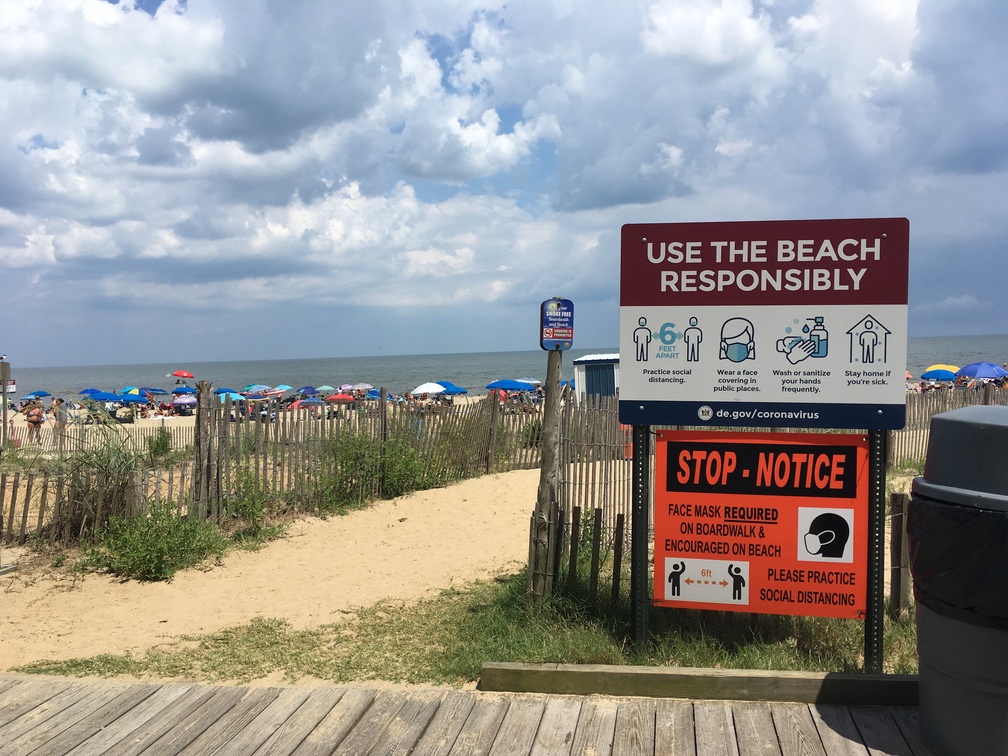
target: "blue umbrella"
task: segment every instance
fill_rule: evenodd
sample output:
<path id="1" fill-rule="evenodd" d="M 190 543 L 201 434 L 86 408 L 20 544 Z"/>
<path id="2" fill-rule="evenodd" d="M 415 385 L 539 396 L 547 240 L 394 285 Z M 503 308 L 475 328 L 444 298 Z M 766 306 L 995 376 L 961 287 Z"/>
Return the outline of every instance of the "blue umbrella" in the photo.
<path id="1" fill-rule="evenodd" d="M 98 393 L 102 393 L 100 389 L 94 388 L 85 388 L 78 393 L 81 395 L 90 395 Z"/>
<path id="2" fill-rule="evenodd" d="M 979 379 L 999 379 L 1008 376 L 1008 371 L 996 363 L 986 362 L 975 362 L 960 368 L 955 374 L 955 378 L 964 377 L 962 376 Z"/>
<path id="3" fill-rule="evenodd" d="M 122 401 L 120 397 L 114 393 L 101 391 L 94 391 L 89 394 L 87 398 L 100 402 L 117 402 Z"/>
<path id="4" fill-rule="evenodd" d="M 231 388 L 221 387 L 213 390 L 213 393 L 219 395 L 224 394 L 228 394 L 232 393 L 237 394 L 238 392 Z"/>
<path id="5" fill-rule="evenodd" d="M 140 387 L 140 391 L 149 395 L 166 395 L 170 393 L 163 388 L 149 387 Z"/>
<path id="6" fill-rule="evenodd" d="M 221 402 L 223 402 L 228 398 L 235 402 L 245 399 L 244 396 L 236 392 L 223 392 L 218 394 Z"/>
<path id="7" fill-rule="evenodd" d="M 172 389 L 172 394 L 178 395 L 183 394 L 193 394 L 197 393 L 197 389 L 187 386 L 179 386 Z"/>
<path id="8" fill-rule="evenodd" d="M 270 390 L 270 386 L 263 384 L 247 384 L 241 391 L 244 393 L 261 393 Z"/>
<path id="9" fill-rule="evenodd" d="M 536 386 L 528 382 L 510 379 L 500 379 L 487 384 L 486 388 L 491 390 L 498 389 L 502 389 L 506 391 L 536 391 Z"/>
<path id="10" fill-rule="evenodd" d="M 52 396 L 49 392 L 42 390 L 37 390 L 23 396 L 23 398 L 33 397 L 38 398 Z"/>
<path id="11" fill-rule="evenodd" d="M 308 385 L 297 389 L 297 393 L 308 395 L 314 395 L 318 393 L 318 389 L 313 386 Z"/>
<path id="12" fill-rule="evenodd" d="M 300 400 L 297 404 L 298 407 L 304 406 L 317 405 L 324 405 L 323 400 L 316 397 L 311 397 Z"/>
<path id="13" fill-rule="evenodd" d="M 150 400 L 146 396 L 138 394 L 121 394 L 116 396 L 114 401 L 117 401 L 123 403 L 128 403 L 145 404 Z"/>
<path id="14" fill-rule="evenodd" d="M 923 372 L 920 377 L 925 380 L 942 381 L 953 381 L 957 375 L 951 371 L 942 369 L 936 369 Z"/>
<path id="15" fill-rule="evenodd" d="M 279 384 L 272 389 L 275 391 L 282 391 L 280 392 L 292 390 L 292 386 L 285 384 Z"/>
<path id="16" fill-rule="evenodd" d="M 443 393 L 450 396 L 454 395 L 467 394 L 467 390 L 449 381 L 444 380 L 436 381 L 436 383 L 446 388 Z"/>

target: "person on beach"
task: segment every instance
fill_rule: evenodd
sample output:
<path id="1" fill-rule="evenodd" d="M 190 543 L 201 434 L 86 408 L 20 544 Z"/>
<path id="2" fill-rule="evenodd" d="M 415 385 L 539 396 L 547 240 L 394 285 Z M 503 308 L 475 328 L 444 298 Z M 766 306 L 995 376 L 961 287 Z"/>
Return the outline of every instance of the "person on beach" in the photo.
<path id="1" fill-rule="evenodd" d="M 28 440 L 41 444 L 41 426 L 44 421 L 44 414 L 41 400 L 37 399 L 28 405 L 25 411 L 26 419 L 29 427 Z"/>

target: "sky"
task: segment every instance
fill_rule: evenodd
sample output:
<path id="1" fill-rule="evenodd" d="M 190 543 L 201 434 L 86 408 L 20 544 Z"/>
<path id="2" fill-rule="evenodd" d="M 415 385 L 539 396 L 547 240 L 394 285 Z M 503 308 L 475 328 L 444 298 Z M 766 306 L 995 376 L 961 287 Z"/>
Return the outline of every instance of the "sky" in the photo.
<path id="1" fill-rule="evenodd" d="M 574 301 L 576 348 L 618 346 L 620 228 L 624 223 L 880 217 L 910 219 L 909 336 L 1002 333 L 1008 174 L 1007 5 L 999 0 L 377 0 L 361 3 L 318 0 L 19 0 L 0 9 L 0 349 L 15 366 L 47 366 L 470 352 L 537 349 L 540 304 L 555 295 Z"/>

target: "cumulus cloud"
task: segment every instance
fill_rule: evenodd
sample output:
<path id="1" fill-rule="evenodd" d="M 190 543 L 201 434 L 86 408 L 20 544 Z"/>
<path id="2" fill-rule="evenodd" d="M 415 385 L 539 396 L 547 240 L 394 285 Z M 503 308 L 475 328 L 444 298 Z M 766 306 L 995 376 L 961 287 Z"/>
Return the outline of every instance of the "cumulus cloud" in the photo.
<path id="1" fill-rule="evenodd" d="M 156 358 L 145 335 L 167 316 L 222 337 L 256 327 L 294 333 L 299 311 L 384 323 L 391 333 L 466 316 L 468 332 L 485 330 L 559 292 L 595 314 L 587 343 L 612 348 L 616 339 L 618 230 L 624 222 L 905 215 L 911 218 L 911 330 L 998 329 L 990 314 L 1003 253 L 1008 104 L 1000 97 L 1008 10 L 987 0 L 965 12 L 949 0 L 643 0 L 631 4 L 485 0 L 351 4 L 154 0 L 34 0 L 10 5 L 0 18 L 0 267 L 20 317 L 53 324 L 100 322 L 114 312 L 123 329 L 136 329 L 134 362 Z M 7 353 L 22 350 L 23 365 L 51 359 L 14 327 Z M 526 341 L 505 331 L 494 348 L 522 348 Z M 249 356 L 240 339 L 223 338 L 233 357 Z M 64 360 L 95 358 L 84 340 Z M 221 355 L 218 347 L 193 343 L 194 357 Z M 322 347 L 316 339 L 297 336 L 307 356 Z"/>

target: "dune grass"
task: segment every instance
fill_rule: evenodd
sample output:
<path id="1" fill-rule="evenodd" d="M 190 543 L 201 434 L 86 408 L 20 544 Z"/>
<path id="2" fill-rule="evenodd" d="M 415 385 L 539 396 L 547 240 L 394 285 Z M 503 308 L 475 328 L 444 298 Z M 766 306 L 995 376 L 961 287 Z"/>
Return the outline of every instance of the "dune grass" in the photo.
<path id="1" fill-rule="evenodd" d="M 267 677 L 293 683 L 306 678 L 341 683 L 377 680 L 416 684 L 465 685 L 477 679 L 483 662 L 618 664 L 822 671 L 859 671 L 863 646 L 863 624 L 856 621 L 692 611 L 666 611 L 652 615 L 650 641 L 641 651 L 628 644 L 625 626 L 610 617 L 598 616 L 576 601 L 560 597 L 537 607 L 526 598 L 526 575 L 517 573 L 451 590 L 410 605 L 387 601 L 357 611 L 342 622 L 309 629 L 295 629 L 282 619 L 266 617 L 212 634 L 182 637 L 140 655 L 102 655 L 85 659 L 33 663 L 17 668 L 18 672 L 63 675 L 197 680 L 219 683 L 244 683 Z M 885 671 L 905 674 L 917 672 L 915 628 L 913 622 L 886 624 Z"/>

